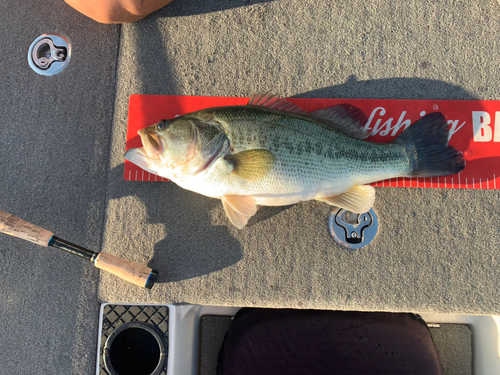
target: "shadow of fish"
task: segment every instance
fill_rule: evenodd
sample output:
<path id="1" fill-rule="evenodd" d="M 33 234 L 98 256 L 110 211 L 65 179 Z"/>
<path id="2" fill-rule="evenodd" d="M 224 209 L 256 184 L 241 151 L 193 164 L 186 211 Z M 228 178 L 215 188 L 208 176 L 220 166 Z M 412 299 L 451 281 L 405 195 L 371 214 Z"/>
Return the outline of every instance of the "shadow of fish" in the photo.
<path id="1" fill-rule="evenodd" d="M 374 203 L 376 189 L 366 184 L 385 179 L 399 177 L 428 177 L 454 174 L 464 170 L 465 162 L 461 153 L 448 144 L 448 125 L 442 113 L 430 113 L 416 122 L 391 143 L 374 143 L 364 139 L 369 135 L 364 129 L 367 119 L 364 113 L 356 107 L 344 104 L 308 113 L 282 98 L 269 94 L 258 93 L 252 96 L 247 105 L 214 107 L 194 112 L 155 124 L 139 131 L 143 147 L 128 150 L 124 158 L 150 172 L 169 179 L 184 188 L 211 197 L 221 199 L 227 217 L 238 228 L 244 227 L 257 210 L 257 205 L 280 206 L 315 199 L 357 213 L 367 212 Z"/>

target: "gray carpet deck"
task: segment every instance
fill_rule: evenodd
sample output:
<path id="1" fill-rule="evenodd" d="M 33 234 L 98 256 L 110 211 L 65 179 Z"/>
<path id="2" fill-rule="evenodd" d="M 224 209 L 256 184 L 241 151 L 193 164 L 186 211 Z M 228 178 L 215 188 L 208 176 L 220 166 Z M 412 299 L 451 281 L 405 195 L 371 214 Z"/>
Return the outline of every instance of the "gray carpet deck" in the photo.
<path id="1" fill-rule="evenodd" d="M 101 246 L 111 126 L 114 101 L 116 64 L 119 30 L 117 26 L 97 25 L 59 1 L 9 1 L 0 3 L 0 44 L 3 56 L 0 63 L 0 208 L 54 232 L 66 240 L 97 250 Z M 45 248 L 2 234 L 0 240 L 0 345 L 2 349 L 0 374 L 90 374 L 94 370 L 97 339 L 99 304 L 96 293 L 99 273 L 91 264 L 54 248 Z M 72 41 L 73 53 L 67 68 L 61 74 L 51 77 L 40 76 L 31 70 L 27 62 L 28 47 L 41 33 L 62 33 Z"/>
<path id="2" fill-rule="evenodd" d="M 473 355 L 472 350 L 472 341 L 473 339 L 471 329 L 465 325 L 457 324 L 441 324 L 439 328 L 430 328 L 431 334 L 439 355 L 441 364 L 445 375 L 470 375 L 473 373 L 472 368 Z"/>
<path id="3" fill-rule="evenodd" d="M 143 21 L 122 28 L 117 81 L 117 92 L 107 193 L 108 202 L 105 226 L 104 250 L 148 264 L 161 272 L 158 284 L 150 292 L 128 285 L 109 275 L 101 274 L 98 297 L 107 301 L 211 304 L 220 305 L 489 314 L 500 313 L 498 237 L 498 191 L 378 188 L 375 206 L 381 224 L 378 236 L 369 246 L 351 253 L 333 243 L 326 228 L 330 207 L 315 201 L 284 208 L 262 207 L 247 227 L 240 231 L 228 224 L 219 201 L 191 193 L 171 183 L 127 182 L 122 178 L 128 103 L 130 94 L 165 94 L 247 96 L 258 90 L 271 90 L 283 96 L 313 97 L 441 99 L 498 99 L 499 76 L 497 69 L 497 3 L 464 3 L 460 7 L 453 1 L 408 3 L 390 1 L 364 2 L 267 1 L 238 6 L 227 0 L 195 7 L 195 2 L 177 1 Z"/>
<path id="4" fill-rule="evenodd" d="M 4 58 L 0 62 L 0 208 L 57 233 L 60 237 L 92 249 L 105 251 L 146 264 L 160 270 L 159 283 L 149 292 L 94 269 L 88 263 L 54 249 L 44 249 L 4 235 L 0 242 L 0 320 L 0 345 L 2 349 L 1 374 L 73 374 L 92 373 L 95 363 L 99 301 L 126 302 L 194 303 L 220 305 L 492 314 L 500 314 L 498 236 L 499 191 L 408 189 L 377 188 L 376 208 L 380 222 L 379 234 L 371 246 L 349 253 L 334 244 L 327 231 L 328 206 L 312 201 L 288 208 L 261 208 L 249 227 L 239 232 L 226 221 L 220 202 L 181 189 L 170 183 L 129 183 L 122 178 L 128 99 L 131 94 L 166 94 L 247 96 L 258 90 L 271 90 L 283 96 L 364 98 L 500 99 L 498 2 L 427 1 L 414 3 L 391 1 L 220 1 L 200 3 L 194 0 L 178 0 L 143 21 L 122 27 L 96 24 L 57 0 L 18 2 L 8 0 L 0 3 L 1 44 Z M 73 42 L 73 58 L 64 73 L 51 78 L 35 75 L 26 64 L 27 48 L 36 37 L 45 32 L 61 32 Z"/>

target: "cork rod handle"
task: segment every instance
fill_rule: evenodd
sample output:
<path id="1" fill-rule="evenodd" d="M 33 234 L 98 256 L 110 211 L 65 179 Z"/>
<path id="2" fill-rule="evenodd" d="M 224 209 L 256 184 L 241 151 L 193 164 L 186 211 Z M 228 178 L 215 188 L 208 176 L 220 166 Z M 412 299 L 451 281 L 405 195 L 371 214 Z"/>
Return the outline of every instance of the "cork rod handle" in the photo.
<path id="1" fill-rule="evenodd" d="M 84 258 L 93 262 L 96 267 L 109 272 L 127 281 L 145 288 L 151 289 L 156 280 L 158 273 L 157 271 L 138 263 L 126 260 L 107 253 L 101 252 L 99 254 L 61 239 L 54 235 L 54 233 L 27 222 L 9 213 L 0 210 L 0 232 L 29 241 L 42 246 L 53 246 Z"/>
<path id="2" fill-rule="evenodd" d="M 150 268 L 135 262 L 130 261 L 101 251 L 94 261 L 95 266 L 100 269 L 107 271 L 123 279 L 136 285 L 150 289 L 157 276 L 157 272 Z"/>
<path id="3" fill-rule="evenodd" d="M 42 246 L 48 246 L 49 241 L 54 234 L 54 233 L 27 222 L 9 213 L 0 210 L 0 232 L 29 241 Z"/>

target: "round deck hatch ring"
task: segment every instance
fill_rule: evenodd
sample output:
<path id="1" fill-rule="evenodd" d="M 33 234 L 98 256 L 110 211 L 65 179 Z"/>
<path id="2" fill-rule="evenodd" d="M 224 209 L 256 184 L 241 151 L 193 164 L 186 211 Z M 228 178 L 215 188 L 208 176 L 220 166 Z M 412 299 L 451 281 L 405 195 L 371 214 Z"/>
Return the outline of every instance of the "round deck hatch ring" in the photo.
<path id="1" fill-rule="evenodd" d="M 122 325 L 112 332 L 106 341 L 103 351 L 104 362 L 108 372 L 113 375 L 158 375 L 164 369 L 167 357 L 164 341 L 158 331 L 152 326 L 148 324 L 140 322 L 130 322 Z"/>
<path id="2" fill-rule="evenodd" d="M 28 62 L 30 67 L 38 74 L 46 76 L 51 76 L 59 73 L 68 65 L 71 55 L 71 44 L 67 38 L 59 34 L 42 34 L 33 41 L 29 48 L 28 55 Z"/>

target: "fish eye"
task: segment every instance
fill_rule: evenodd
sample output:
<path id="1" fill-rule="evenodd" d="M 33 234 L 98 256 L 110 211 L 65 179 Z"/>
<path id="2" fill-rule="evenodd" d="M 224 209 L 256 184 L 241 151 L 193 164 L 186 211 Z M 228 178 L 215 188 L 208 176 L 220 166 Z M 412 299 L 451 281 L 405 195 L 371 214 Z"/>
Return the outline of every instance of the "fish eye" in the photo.
<path id="1" fill-rule="evenodd" d="M 167 120 L 161 120 L 157 125 L 157 130 L 160 131 L 165 130 L 167 128 L 168 124 Z"/>

